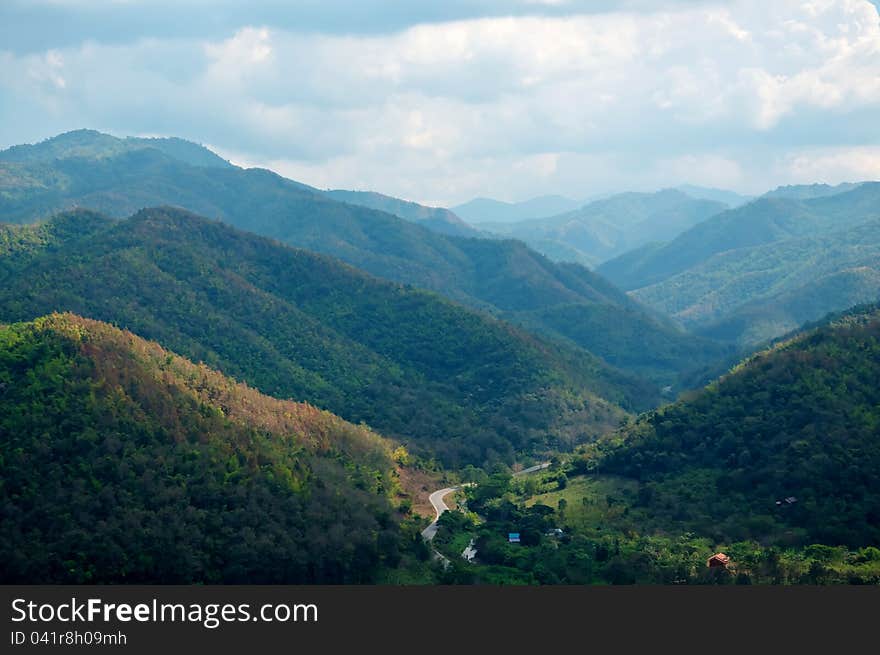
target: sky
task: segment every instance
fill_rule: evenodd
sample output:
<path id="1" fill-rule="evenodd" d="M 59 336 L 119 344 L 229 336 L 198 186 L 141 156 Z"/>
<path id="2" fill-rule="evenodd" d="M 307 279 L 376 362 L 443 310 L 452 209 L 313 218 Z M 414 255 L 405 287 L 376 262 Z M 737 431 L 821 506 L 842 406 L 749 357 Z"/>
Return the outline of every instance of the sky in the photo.
<path id="1" fill-rule="evenodd" d="M 262 166 L 320 188 L 368 189 L 430 204 L 450 206 L 480 195 L 514 202 L 542 194 L 559 194 L 578 199 L 605 192 L 656 189 L 688 183 L 754 194 L 784 184 L 880 179 L 880 17 L 877 3 L 866 0 L 590 0 L 447 0 L 443 2 L 304 0 L 1 0 L 0 5 L 0 148 L 41 140 L 71 129 L 92 128 L 118 135 L 177 136 L 202 143 L 241 166 Z"/>

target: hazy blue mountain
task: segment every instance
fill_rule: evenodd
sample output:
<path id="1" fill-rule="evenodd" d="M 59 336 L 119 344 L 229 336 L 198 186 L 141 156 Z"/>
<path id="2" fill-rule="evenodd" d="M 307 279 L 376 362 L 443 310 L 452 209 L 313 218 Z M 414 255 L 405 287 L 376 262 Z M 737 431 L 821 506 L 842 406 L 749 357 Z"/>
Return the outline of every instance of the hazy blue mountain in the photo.
<path id="1" fill-rule="evenodd" d="M 455 236 L 480 236 L 480 232 L 469 225 L 448 209 L 425 206 L 417 203 L 400 199 L 374 192 L 362 191 L 334 190 L 327 190 L 324 195 L 338 201 L 370 208 L 386 212 L 423 226 L 440 233 Z"/>
<path id="2" fill-rule="evenodd" d="M 686 184 L 674 188 L 681 191 L 694 198 L 715 201 L 726 205 L 732 208 L 738 207 L 751 201 L 755 197 L 743 195 L 732 191 L 722 189 L 710 188 Z"/>
<path id="3" fill-rule="evenodd" d="M 175 159 L 194 166 L 215 167 L 225 168 L 232 167 L 230 163 L 207 148 L 198 144 L 178 138 L 149 138 L 133 137 L 119 138 L 92 130 L 82 129 L 65 133 L 36 144 L 16 145 L 0 152 L 0 162 L 37 163 L 35 162 L 50 163 L 57 159 L 80 158 L 97 158 L 110 157 L 128 152 L 150 148 L 161 151 Z"/>
<path id="4" fill-rule="evenodd" d="M 763 197 L 774 198 L 786 198 L 800 200 L 805 200 L 835 195 L 853 190 L 863 183 L 842 183 L 834 186 L 823 184 L 797 185 L 780 186 L 773 190 L 766 193 Z"/>
<path id="5" fill-rule="evenodd" d="M 717 254 L 736 249 L 760 246 L 789 239 L 824 234 L 854 226 L 880 216 L 880 183 L 863 183 L 849 192 L 803 200 L 796 200 L 785 198 L 761 198 L 741 207 L 723 212 L 699 224 L 660 247 L 652 246 L 644 248 L 636 253 L 627 253 L 600 266 L 597 270 L 623 288 L 630 290 L 656 284 L 696 266 Z"/>
<path id="6" fill-rule="evenodd" d="M 652 193 L 623 193 L 592 202 L 577 210 L 545 218 L 509 223 L 499 223 L 483 226 L 498 233 L 520 239 L 549 257 L 562 261 L 572 261 L 593 266 L 652 241 L 669 240 L 702 221 L 726 209 L 727 205 L 708 200 L 696 199 L 680 191 L 670 189 Z"/>
<path id="7" fill-rule="evenodd" d="M 519 202 L 512 203 L 486 198 L 477 198 L 451 208 L 453 212 L 471 224 L 503 222 L 511 222 L 534 218 L 541 218 L 574 210 L 584 203 L 560 195 L 546 195 Z"/>
<path id="8" fill-rule="evenodd" d="M 604 264 L 599 270 L 625 288 L 632 289 L 631 296 L 674 318 L 688 329 L 705 336 L 749 346 L 783 334 L 801 324 L 858 303 L 875 301 L 880 295 L 880 183 L 862 183 L 845 192 L 800 200 L 766 197 L 714 217 L 666 244 L 651 243 Z"/>

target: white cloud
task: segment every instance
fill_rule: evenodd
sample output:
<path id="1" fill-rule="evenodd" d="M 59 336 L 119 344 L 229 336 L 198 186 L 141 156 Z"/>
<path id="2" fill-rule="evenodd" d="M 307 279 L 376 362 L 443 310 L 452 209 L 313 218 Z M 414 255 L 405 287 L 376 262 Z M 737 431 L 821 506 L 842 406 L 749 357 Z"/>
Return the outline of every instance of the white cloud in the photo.
<path id="1" fill-rule="evenodd" d="M 777 165 L 777 174 L 791 184 L 820 182 L 835 184 L 847 181 L 880 180 L 880 145 L 869 147 L 845 147 L 810 150 L 791 153 L 783 157 Z"/>
<path id="2" fill-rule="evenodd" d="M 568 16 L 509 16 L 422 24 L 381 35 L 339 35 L 283 30 L 270 24 L 246 26 L 220 40 L 146 39 L 115 47 L 92 42 L 35 55 L 0 54 L 0 92 L 33 111 L 13 115 L 10 103 L 0 102 L 0 140 L 12 144 L 35 132 L 38 119 L 45 131 L 92 125 L 125 133 L 144 132 L 174 134 L 213 144 L 252 163 L 264 163 L 317 186 L 367 187 L 412 198 L 457 201 L 476 194 L 512 197 L 556 191 L 577 196 L 605 188 L 660 186 L 685 181 L 753 190 L 774 184 L 767 176 L 871 172 L 871 149 L 880 138 L 870 115 L 880 108 L 880 21 L 875 6 L 865 1 L 738 0 L 730 3 L 663 3 L 657 11 L 620 11 Z"/>

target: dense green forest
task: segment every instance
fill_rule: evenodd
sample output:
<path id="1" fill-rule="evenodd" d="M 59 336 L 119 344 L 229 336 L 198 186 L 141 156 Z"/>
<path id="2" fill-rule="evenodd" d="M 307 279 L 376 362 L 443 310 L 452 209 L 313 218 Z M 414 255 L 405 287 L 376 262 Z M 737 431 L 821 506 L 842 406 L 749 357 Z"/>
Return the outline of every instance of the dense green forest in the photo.
<path id="1" fill-rule="evenodd" d="M 617 371 L 582 350 L 544 341 L 492 318 L 451 303 L 431 293 L 379 280 L 327 257 L 294 249 L 179 210 L 146 210 L 125 221 L 114 222 L 88 211 L 71 212 L 37 226 L 9 226 L 0 230 L 0 321 L 28 320 L 53 311 L 70 311 L 114 323 L 245 381 L 273 396 L 307 401 L 355 422 L 363 421 L 425 454 L 438 456 L 448 465 L 513 459 L 516 452 L 570 447 L 615 426 L 625 413 L 614 402 L 633 410 L 645 409 L 657 400 L 653 387 Z"/>
<path id="2" fill-rule="evenodd" d="M 782 342 L 749 359 L 715 383 L 683 400 L 644 415 L 601 447 L 600 470 L 630 477 L 643 483 L 636 505 L 650 515 L 655 526 L 681 525 L 717 540 L 755 539 L 784 544 L 820 543 L 855 547 L 880 544 L 880 385 L 880 312 L 875 307 L 845 315 Z"/>
<path id="3" fill-rule="evenodd" d="M 570 314 L 572 306 L 598 329 L 566 331 L 569 342 L 635 373 L 650 376 L 657 387 L 676 384 L 681 370 L 715 361 L 726 349 L 705 339 L 696 340 L 669 321 L 628 297 L 600 276 L 579 265 L 558 265 L 518 241 L 507 239 L 480 239 L 448 236 L 383 211 L 332 199 L 325 192 L 284 178 L 267 170 L 215 165 L 193 165 L 194 156 L 178 158 L 172 149 L 80 130 L 35 145 L 0 151 L 0 220 L 12 223 L 31 222 L 74 207 L 93 209 L 118 219 L 149 206 L 173 205 L 294 246 L 333 256 L 376 276 L 436 292 L 461 303 L 490 312 L 544 335 L 559 336 L 557 313 Z M 358 202 L 411 214 L 413 208 L 397 200 L 367 195 Z M 651 333 L 650 352 L 631 335 Z"/>
<path id="4" fill-rule="evenodd" d="M 747 359 L 719 380 L 673 404 L 651 412 L 571 456 L 557 458 L 548 470 L 519 478 L 497 468 L 491 475 L 476 469 L 464 470 L 462 480 L 478 483 L 459 492 L 458 510 L 443 515 L 434 543 L 453 563 L 444 578 L 447 582 L 522 584 L 876 584 L 880 583 L 880 413 L 880 306 L 869 305 L 832 315 L 774 343 L 770 348 Z M 720 551 L 731 558 L 725 567 L 708 567 L 708 559 Z M 476 560 L 468 564 L 460 555 L 469 543 L 476 549 Z M 518 533 L 519 542 L 509 543 L 508 533 Z"/>
<path id="5" fill-rule="evenodd" d="M 399 491 L 390 443 L 366 428 L 350 424 L 313 406 L 273 399 L 201 365 L 194 364 L 128 332 L 70 314 L 54 314 L 31 322 L 0 326 L 0 531 L 0 582 L 13 583 L 369 583 L 409 555 L 413 533 L 400 526 Z"/>
<path id="6" fill-rule="evenodd" d="M 515 478 L 504 472 L 481 476 L 479 486 L 467 488 L 457 510 L 443 513 L 433 545 L 449 559 L 450 566 L 436 575 L 440 582 L 462 584 L 663 584 L 667 585 L 750 584 L 880 584 L 880 550 L 873 546 L 854 548 L 813 543 L 805 545 L 766 544 L 755 540 L 721 541 L 692 531 L 680 530 L 672 521 L 659 530 L 652 525 L 650 510 L 638 507 L 641 486 L 634 480 L 589 472 L 580 459 L 538 474 Z M 720 551 L 730 558 L 726 567 L 709 568 L 708 559 Z M 461 555 L 468 544 L 476 550 L 475 559 L 466 562 Z M 510 543 L 509 533 L 519 534 L 519 541 Z"/>
<path id="7" fill-rule="evenodd" d="M 600 266 L 600 272 L 625 288 L 632 289 L 632 297 L 676 320 L 687 329 L 715 341 L 732 342 L 745 349 L 790 331 L 805 322 L 880 297 L 880 254 L 878 250 L 880 183 L 865 183 L 857 185 L 791 187 L 779 189 L 756 201 L 707 220 L 668 243 L 651 243 Z"/>
<path id="8" fill-rule="evenodd" d="M 657 284 L 637 290 L 635 297 L 679 320 L 690 329 L 718 338 L 750 345 L 778 336 L 810 320 L 814 320 L 833 310 L 875 300 L 880 296 L 880 219 L 829 234 L 784 240 L 752 248 L 732 250 L 717 254 L 697 266 Z"/>

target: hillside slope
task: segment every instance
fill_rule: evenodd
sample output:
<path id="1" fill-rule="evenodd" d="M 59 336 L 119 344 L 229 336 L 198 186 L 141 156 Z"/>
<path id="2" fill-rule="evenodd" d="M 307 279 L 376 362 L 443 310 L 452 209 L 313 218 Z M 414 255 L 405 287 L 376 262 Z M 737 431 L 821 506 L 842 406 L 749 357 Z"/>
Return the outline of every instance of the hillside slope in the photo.
<path id="1" fill-rule="evenodd" d="M 722 542 L 753 538 L 766 542 L 863 546 L 880 544 L 880 377 L 880 309 L 875 305 L 837 318 L 780 343 L 744 362 L 729 374 L 689 398 L 646 415 L 622 432 L 607 452 L 601 469 L 640 480 L 639 505 L 659 524 L 680 524 Z"/>
<path id="2" fill-rule="evenodd" d="M 391 499 L 396 483 L 389 443 L 375 434 L 308 405 L 269 398 L 202 365 L 196 365 L 152 343 L 108 325 L 69 314 L 55 314 L 27 323 L 0 326 L 0 531 L 0 582 L 14 583 L 369 583 L 383 567 L 396 566 L 400 539 Z"/>
<path id="3" fill-rule="evenodd" d="M 863 183 L 848 192 L 804 200 L 764 197 L 741 207 L 721 213 L 699 224 L 660 247 L 653 246 L 644 248 L 639 254 L 628 253 L 599 267 L 598 271 L 616 284 L 627 290 L 638 289 L 661 282 L 701 264 L 715 255 L 737 249 L 756 247 L 789 239 L 821 235 L 849 228 L 880 217 L 880 182 Z"/>
<path id="4" fill-rule="evenodd" d="M 633 297 L 676 318 L 692 330 L 748 345 L 781 335 L 808 321 L 816 320 L 829 312 L 880 298 L 880 219 L 830 234 L 785 240 L 757 247 L 732 250 L 715 255 L 704 262 L 664 281 L 635 291 Z"/>
<path id="5" fill-rule="evenodd" d="M 686 352 L 685 362 L 703 363 L 717 358 L 717 346 L 693 339 L 615 289 L 602 278 L 582 267 L 561 267 L 517 241 L 449 237 L 385 212 L 334 200 L 318 190 L 281 177 L 267 170 L 193 166 L 151 148 L 113 154 L 112 148 L 102 156 L 74 157 L 26 164 L 0 161 L 0 220 L 7 222 L 30 222 L 73 207 L 90 208 L 120 219 L 148 206 L 174 205 L 301 248 L 330 255 L 379 277 L 435 291 L 454 300 L 528 326 L 532 331 L 558 335 L 558 321 L 543 319 L 557 312 L 568 313 L 570 305 L 578 305 L 596 329 L 569 331 L 575 344 L 611 362 L 629 366 L 633 353 L 643 352 L 642 343 L 624 338 L 634 333 L 649 333 L 661 353 Z M 635 362 L 634 373 L 651 375 L 657 387 L 674 383 L 681 370 L 681 357 L 663 355 L 658 369 L 656 358 Z M 100 154 L 103 138 L 92 149 Z M 605 336 L 614 333 L 621 335 L 615 340 Z"/>
<path id="6" fill-rule="evenodd" d="M 652 388 L 613 369 L 584 351 L 544 341 L 502 322 L 444 300 L 434 294 L 377 279 L 327 257 L 292 248 L 177 209 L 144 210 L 126 221 L 115 222 L 81 211 L 61 215 L 46 225 L 4 228 L 15 237 L 0 238 L 0 243 L 21 244 L 16 253 L 0 256 L 0 321 L 25 321 L 52 311 L 67 310 L 117 324 L 250 383 L 269 395 L 307 401 L 355 422 L 362 421 L 423 451 L 439 455 L 448 465 L 512 459 L 515 453 L 594 437 L 623 416 L 615 402 L 633 409 L 644 408 L 657 400 Z"/>

